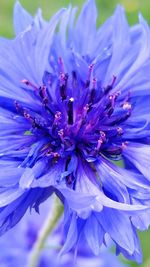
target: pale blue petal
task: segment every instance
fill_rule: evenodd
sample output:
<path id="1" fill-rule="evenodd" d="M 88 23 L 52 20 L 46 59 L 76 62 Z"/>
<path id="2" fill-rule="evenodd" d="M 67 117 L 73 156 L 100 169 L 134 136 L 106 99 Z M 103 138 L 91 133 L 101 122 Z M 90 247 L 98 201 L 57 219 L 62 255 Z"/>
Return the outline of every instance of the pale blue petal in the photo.
<path id="1" fill-rule="evenodd" d="M 16 35 L 20 33 L 21 32 L 22 32 L 27 29 L 29 25 L 33 22 L 33 18 L 32 17 L 21 5 L 18 1 L 17 1 L 14 7 L 14 27 L 15 33 Z"/>

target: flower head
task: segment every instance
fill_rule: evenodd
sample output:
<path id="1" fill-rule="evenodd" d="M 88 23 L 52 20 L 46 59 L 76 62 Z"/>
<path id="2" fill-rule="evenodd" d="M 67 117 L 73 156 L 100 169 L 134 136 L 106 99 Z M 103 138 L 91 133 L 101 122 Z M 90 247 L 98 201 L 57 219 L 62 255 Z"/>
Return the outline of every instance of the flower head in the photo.
<path id="1" fill-rule="evenodd" d="M 1 103 L 0 116 L 1 120 L 0 129 L 0 187 L 0 209 L 1 234 L 18 222 L 29 207 L 38 210 L 39 205 L 55 191 L 65 205 L 65 228 L 67 233 L 66 242 L 61 253 L 66 252 L 79 243 L 80 238 L 84 236 L 94 253 L 98 255 L 100 247 L 105 241 L 105 233 L 108 233 L 115 243 L 117 248 L 117 253 L 121 252 L 128 258 L 141 262 L 141 250 L 136 232 L 136 228 L 143 230 L 147 228 L 150 222 L 149 210 L 143 211 L 149 207 L 150 192 L 149 173 L 149 135 L 150 131 L 149 114 L 150 110 L 149 101 L 150 89 L 149 91 L 150 80 L 148 72 L 150 65 L 150 29 L 140 14 L 138 25 L 130 28 L 127 23 L 123 8 L 118 6 L 113 16 L 106 21 L 98 30 L 96 26 L 97 11 L 94 0 L 89 0 L 85 4 L 77 20 L 75 20 L 76 8 L 61 9 L 48 23 L 43 20 L 39 10 L 34 19 L 17 3 L 15 7 L 14 25 L 17 36 L 12 40 L 0 39 L 0 99 Z M 115 163 L 121 161 L 125 168 L 119 167 Z"/>

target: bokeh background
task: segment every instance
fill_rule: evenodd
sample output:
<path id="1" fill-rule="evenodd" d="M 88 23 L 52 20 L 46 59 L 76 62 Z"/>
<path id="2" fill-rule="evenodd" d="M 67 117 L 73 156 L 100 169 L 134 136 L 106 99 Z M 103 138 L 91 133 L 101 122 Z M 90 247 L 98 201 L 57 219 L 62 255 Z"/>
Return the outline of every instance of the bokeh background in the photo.
<path id="1" fill-rule="evenodd" d="M 112 14 L 117 4 L 122 4 L 125 8 L 129 23 L 134 24 L 138 22 L 138 14 L 141 13 L 146 19 L 150 23 L 150 0 L 119 0 L 121 1 L 113 0 L 96 0 L 97 5 L 99 13 L 98 23 L 99 25 L 105 21 L 107 17 Z M 73 5 L 79 5 L 79 11 L 81 7 L 85 0 L 27 0 L 20 0 L 20 2 L 28 11 L 34 15 L 39 6 L 43 10 L 43 14 L 44 18 L 48 19 L 53 13 L 63 6 L 65 7 L 70 3 Z M 16 0 L 0 0 L 0 35 L 10 38 L 14 36 L 13 29 L 13 6 Z M 150 267 L 150 231 L 146 231 L 148 232 L 140 233 L 141 244 L 143 251 L 143 263 L 140 267 Z M 135 263 L 127 262 L 129 266 L 134 267 L 139 266 Z M 111 267 L 114 267 L 113 262 Z"/>

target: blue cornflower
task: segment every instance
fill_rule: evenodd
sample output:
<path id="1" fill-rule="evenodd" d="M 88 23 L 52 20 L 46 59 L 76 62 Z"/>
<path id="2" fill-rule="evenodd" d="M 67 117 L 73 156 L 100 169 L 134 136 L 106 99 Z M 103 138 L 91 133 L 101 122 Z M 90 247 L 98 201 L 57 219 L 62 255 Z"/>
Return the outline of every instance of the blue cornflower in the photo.
<path id="1" fill-rule="evenodd" d="M 27 213 L 22 220 L 17 226 L 1 237 L 0 242 L 0 249 L 1 253 L 0 262 L 0 266 L 3 267 L 10 267 L 27 267 L 30 256 L 30 253 L 35 243 L 46 217 L 47 210 L 50 206 L 50 202 L 45 202 L 42 206 L 40 216 L 35 212 L 31 214 Z M 126 267 L 119 260 L 118 258 L 109 251 L 109 249 L 103 248 L 101 254 L 97 257 L 93 256 L 90 251 L 88 247 L 84 245 L 79 249 L 78 258 L 75 263 L 73 253 L 71 252 L 63 256 L 60 263 L 57 259 L 57 255 L 61 245 L 63 237 L 60 225 L 55 231 L 51 237 L 49 237 L 42 251 L 37 267 L 66 267 L 70 266 L 79 267 L 109 267 L 113 261 L 113 266 L 118 267 Z"/>
<path id="2" fill-rule="evenodd" d="M 63 253 L 76 246 L 82 238 L 86 239 L 88 244 L 94 253 L 98 254 L 101 246 L 105 241 L 105 234 L 108 233 L 116 245 L 117 253 L 121 252 L 128 258 L 141 262 L 141 251 L 136 229 L 144 230 L 148 228 L 150 221 L 150 210 L 143 211 L 149 207 L 150 193 L 149 173 L 150 137 L 150 124 L 149 120 L 150 106 L 150 79 L 149 75 L 150 61 L 150 30 L 144 19 L 139 15 L 139 24 L 130 28 L 127 23 L 123 8 L 118 6 L 114 14 L 97 30 L 96 25 L 97 12 L 94 0 L 89 0 L 85 4 L 77 20 L 75 20 L 76 8 L 61 9 L 48 23 L 44 21 L 39 10 L 34 19 L 17 3 L 14 10 L 14 22 L 16 37 L 12 40 L 0 39 L 0 99 L 1 103 L 0 114 L 0 208 L 0 230 L 1 234 L 15 225 L 22 217 L 28 208 L 34 208 L 38 211 L 39 204 L 49 197 L 54 191 L 65 205 L 65 219 L 66 241 L 61 253 Z M 117 160 L 123 164 L 124 168 L 116 165 Z"/>

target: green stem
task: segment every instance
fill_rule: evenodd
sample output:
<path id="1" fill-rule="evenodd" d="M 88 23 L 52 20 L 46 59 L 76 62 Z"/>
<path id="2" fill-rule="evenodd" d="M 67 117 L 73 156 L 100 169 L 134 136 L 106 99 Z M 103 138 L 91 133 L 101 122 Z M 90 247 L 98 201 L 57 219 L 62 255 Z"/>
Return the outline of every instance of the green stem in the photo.
<path id="1" fill-rule="evenodd" d="M 52 208 L 40 232 L 39 233 L 37 240 L 34 245 L 30 255 L 28 267 L 37 267 L 38 265 L 39 258 L 42 250 L 49 235 L 54 229 L 63 212 L 63 207 L 57 197 L 55 195 L 54 200 L 54 202 L 52 206 Z"/>

